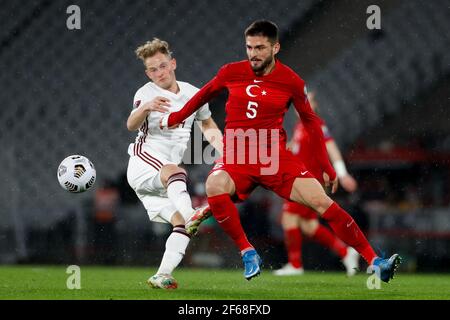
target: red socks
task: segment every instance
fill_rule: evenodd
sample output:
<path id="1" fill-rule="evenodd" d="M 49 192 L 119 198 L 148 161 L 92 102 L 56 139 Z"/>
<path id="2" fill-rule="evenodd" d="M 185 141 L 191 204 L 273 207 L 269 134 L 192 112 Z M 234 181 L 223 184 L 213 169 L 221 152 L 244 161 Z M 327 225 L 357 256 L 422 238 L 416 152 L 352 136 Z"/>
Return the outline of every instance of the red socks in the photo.
<path id="1" fill-rule="evenodd" d="M 213 215 L 219 224 L 222 228 L 233 240 L 241 252 L 245 250 L 253 247 L 249 242 L 243 229 L 240 220 L 239 213 L 236 207 L 232 201 L 228 193 L 216 196 L 208 197 L 208 202 Z"/>
<path id="2" fill-rule="evenodd" d="M 333 204 L 326 210 L 322 216 L 327 222 L 337 236 L 349 246 L 353 247 L 366 261 L 370 265 L 377 256 L 364 235 L 358 226 L 350 215 L 340 207 L 337 203 L 333 202 Z"/>
<path id="3" fill-rule="evenodd" d="M 377 256 L 362 232 L 351 216 L 334 202 L 326 211 L 322 216 L 327 222 L 339 239 L 341 239 L 349 246 L 353 247 L 366 261 L 370 265 Z M 238 211 L 228 194 L 216 195 L 208 198 L 208 202 L 215 218 L 222 228 L 233 240 L 241 252 L 254 247 L 249 242 L 241 225 Z M 294 247 L 300 248 L 301 240 L 300 229 L 297 234 L 291 230 L 286 231 L 286 246 L 288 250 L 289 261 L 296 267 L 301 265 L 301 249 L 295 252 Z M 343 251 L 343 246 L 334 240 L 331 241 L 330 235 L 334 238 L 330 231 L 319 228 L 313 238 L 331 248 L 342 257 Z"/>
<path id="4" fill-rule="evenodd" d="M 288 260 L 294 268 L 299 268 L 303 267 L 301 245 L 302 247 L 302 236 L 301 232 L 299 228 L 295 228 L 291 229 L 285 230 L 284 235 L 285 246 L 287 251 L 288 256 Z"/>
<path id="5" fill-rule="evenodd" d="M 326 247 L 330 249 L 337 254 L 340 258 L 344 258 L 347 253 L 347 246 L 339 239 L 327 228 L 320 224 L 319 225 L 315 233 L 311 238 L 313 240 Z"/>

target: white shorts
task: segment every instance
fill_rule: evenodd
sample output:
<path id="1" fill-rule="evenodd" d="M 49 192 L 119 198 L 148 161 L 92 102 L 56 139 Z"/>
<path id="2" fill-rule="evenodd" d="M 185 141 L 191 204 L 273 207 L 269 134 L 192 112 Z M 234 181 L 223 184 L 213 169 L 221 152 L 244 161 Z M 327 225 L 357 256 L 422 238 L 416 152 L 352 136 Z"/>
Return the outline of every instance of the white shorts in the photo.
<path id="1" fill-rule="evenodd" d="M 170 164 L 175 164 L 166 160 L 162 157 L 143 150 L 138 151 L 134 150 L 134 144 L 130 144 L 129 151 L 130 157 L 127 170 L 127 179 L 129 184 L 143 204 L 151 221 L 165 223 L 169 223 L 173 215 L 177 210 L 167 196 L 167 192 L 160 179 L 160 170 L 163 165 Z"/>

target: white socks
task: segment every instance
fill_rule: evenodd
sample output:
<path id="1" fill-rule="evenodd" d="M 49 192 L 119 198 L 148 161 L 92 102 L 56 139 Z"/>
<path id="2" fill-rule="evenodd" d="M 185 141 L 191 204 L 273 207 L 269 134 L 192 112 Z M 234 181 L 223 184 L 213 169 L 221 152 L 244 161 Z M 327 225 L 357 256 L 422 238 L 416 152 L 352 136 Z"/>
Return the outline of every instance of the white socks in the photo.
<path id="1" fill-rule="evenodd" d="M 192 203 L 191 198 L 187 190 L 186 182 L 187 178 L 186 173 L 176 173 L 168 178 L 167 187 L 167 193 L 168 197 L 177 210 L 184 218 L 186 222 L 192 215 L 194 211 L 192 207 Z"/>
<path id="2" fill-rule="evenodd" d="M 190 240 L 190 236 L 186 233 L 184 225 L 177 225 L 176 227 L 175 225 L 171 234 L 168 238 L 166 242 L 166 249 L 164 254 L 159 268 L 157 274 L 172 274 L 173 270 L 178 266 L 184 256 L 185 252 Z"/>
<path id="3" fill-rule="evenodd" d="M 190 238 L 185 229 L 185 225 L 175 225 L 171 234 L 166 241 L 165 251 L 159 268 L 157 274 L 172 274 L 173 270 L 177 267 L 183 258 L 187 247 L 189 243 Z M 192 215 L 194 211 L 192 207 L 192 202 L 189 194 L 187 190 L 186 182 L 187 178 L 186 174 L 180 172 L 169 177 L 167 183 L 167 193 L 168 197 L 177 210 L 184 218 L 186 222 Z"/>

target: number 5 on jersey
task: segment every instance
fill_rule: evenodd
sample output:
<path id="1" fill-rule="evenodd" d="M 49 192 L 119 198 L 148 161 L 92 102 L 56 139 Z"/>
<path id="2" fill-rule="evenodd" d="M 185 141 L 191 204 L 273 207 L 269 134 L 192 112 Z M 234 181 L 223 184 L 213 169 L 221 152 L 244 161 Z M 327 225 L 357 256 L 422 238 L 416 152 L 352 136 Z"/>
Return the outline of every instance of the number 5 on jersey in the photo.
<path id="1" fill-rule="evenodd" d="M 257 113 L 258 104 L 257 102 L 249 101 L 248 103 L 247 110 L 246 114 L 248 118 L 252 119 L 256 117 Z"/>

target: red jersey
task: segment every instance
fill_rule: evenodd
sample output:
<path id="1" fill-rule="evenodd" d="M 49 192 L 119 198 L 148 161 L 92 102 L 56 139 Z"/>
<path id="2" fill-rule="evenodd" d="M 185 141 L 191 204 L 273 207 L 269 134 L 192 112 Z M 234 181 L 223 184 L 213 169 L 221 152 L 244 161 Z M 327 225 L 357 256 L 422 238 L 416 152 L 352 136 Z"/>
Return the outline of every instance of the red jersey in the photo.
<path id="1" fill-rule="evenodd" d="M 291 146 L 291 150 L 294 155 L 300 159 L 316 178 L 318 178 L 321 182 L 323 178 L 320 171 L 321 167 L 317 160 L 317 157 L 314 151 L 315 150 L 313 142 L 314 140 L 312 139 L 301 121 L 298 121 L 295 127 L 294 132 L 292 139 Z M 333 139 L 324 121 L 321 118 L 321 126 L 324 137 L 325 143 Z"/>
<path id="2" fill-rule="evenodd" d="M 286 151 L 286 134 L 283 128 L 283 117 L 292 102 L 299 114 L 305 128 L 311 138 L 322 169 L 333 179 L 336 175 L 327 155 L 321 125 L 321 120 L 312 110 L 306 95 L 305 82 L 291 69 L 277 60 L 273 71 L 269 74 L 261 76 L 255 75 L 249 62 L 246 60 L 238 62 L 227 64 L 222 67 L 214 78 L 210 81 L 193 96 L 179 112 L 170 113 L 167 123 L 169 127 L 180 123 L 225 88 L 228 89 L 229 95 L 226 105 L 226 112 L 224 142 L 224 154 L 228 155 L 230 151 L 234 153 L 234 143 L 229 147 L 227 136 L 231 132 L 253 130 L 261 132 L 267 129 L 276 132 L 281 155 Z M 260 146 L 265 142 L 260 140 L 256 143 Z M 250 146 L 252 142 L 246 139 L 245 143 Z"/>

